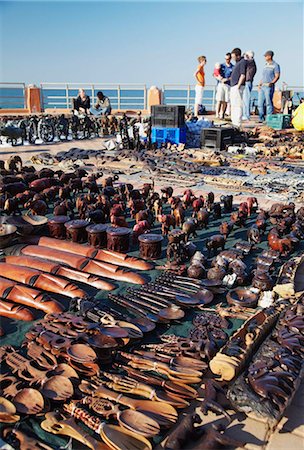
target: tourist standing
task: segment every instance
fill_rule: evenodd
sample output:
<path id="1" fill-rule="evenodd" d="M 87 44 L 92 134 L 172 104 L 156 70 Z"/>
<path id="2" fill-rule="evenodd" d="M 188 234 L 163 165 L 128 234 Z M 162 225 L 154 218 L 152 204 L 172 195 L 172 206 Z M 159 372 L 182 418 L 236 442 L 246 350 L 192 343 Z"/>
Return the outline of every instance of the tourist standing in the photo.
<path id="1" fill-rule="evenodd" d="M 275 87 L 275 83 L 279 80 L 280 76 L 280 66 L 273 60 L 274 52 L 269 49 L 264 55 L 266 62 L 264 69 L 263 68 L 262 78 L 258 86 L 259 91 L 258 100 L 259 122 L 263 122 L 265 119 L 265 105 L 266 107 L 266 114 L 268 115 L 273 113 L 273 98 Z"/>
<path id="2" fill-rule="evenodd" d="M 198 116 L 199 109 L 200 107 L 203 103 L 203 94 L 205 83 L 205 73 L 204 68 L 207 62 L 207 60 L 205 56 L 199 56 L 198 58 L 198 62 L 199 64 L 194 76 L 196 80 L 195 92 L 195 96 L 194 115 Z"/>
<path id="3" fill-rule="evenodd" d="M 231 113 L 231 120 L 233 125 L 238 127 L 241 125 L 243 104 L 243 93 L 245 84 L 246 76 L 246 70 L 247 64 L 246 60 L 242 57 L 241 48 L 234 48 L 231 53 L 232 58 L 235 62 L 231 75 L 230 82 L 231 87 L 230 91 Z"/>
<path id="4" fill-rule="evenodd" d="M 225 63 L 221 64 L 220 71 L 220 76 L 216 77 L 218 84 L 216 92 L 216 117 L 224 119 L 227 107 L 230 101 L 230 81 L 233 68 L 231 61 L 231 53 L 226 53 L 225 59 Z"/>
<path id="5" fill-rule="evenodd" d="M 254 52 L 250 50 L 245 53 L 244 57 L 247 62 L 246 75 L 245 86 L 243 96 L 243 120 L 245 120 L 249 121 L 250 119 L 250 111 L 251 93 L 253 85 L 253 80 L 257 70 L 256 64 L 254 58 Z"/>

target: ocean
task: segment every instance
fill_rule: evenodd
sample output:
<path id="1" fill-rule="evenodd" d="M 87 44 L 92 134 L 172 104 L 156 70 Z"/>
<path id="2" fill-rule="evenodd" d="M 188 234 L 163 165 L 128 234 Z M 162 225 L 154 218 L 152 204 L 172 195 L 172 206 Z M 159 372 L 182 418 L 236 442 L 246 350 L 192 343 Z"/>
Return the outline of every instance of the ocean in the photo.
<path id="1" fill-rule="evenodd" d="M 97 92 L 102 89 L 105 95 L 110 98 L 113 109 L 126 109 L 139 110 L 145 108 L 145 94 L 144 89 L 125 89 L 121 86 L 120 90 L 113 88 L 109 89 L 105 88 L 86 89 L 87 94 L 91 97 L 91 104 L 94 104 Z M 78 93 L 78 89 L 68 89 L 68 95 L 65 89 L 48 89 L 44 88 L 42 91 L 42 101 L 43 109 L 50 108 L 70 108 L 72 99 L 76 97 Z M 164 104 L 175 104 L 184 105 L 187 107 L 194 105 L 195 92 L 193 88 L 189 91 L 185 88 L 165 89 L 163 92 L 163 100 Z M 22 88 L 16 88 L 0 87 L 0 109 L 13 108 L 19 109 L 24 108 L 24 94 Z M 204 101 L 203 103 L 207 110 L 212 110 L 214 107 L 214 89 L 210 87 L 206 87 L 204 91 Z M 294 92 L 293 99 L 295 105 L 299 104 L 300 98 L 304 98 L 304 87 Z M 256 106 L 258 93 L 255 89 L 252 93 L 252 107 Z"/>

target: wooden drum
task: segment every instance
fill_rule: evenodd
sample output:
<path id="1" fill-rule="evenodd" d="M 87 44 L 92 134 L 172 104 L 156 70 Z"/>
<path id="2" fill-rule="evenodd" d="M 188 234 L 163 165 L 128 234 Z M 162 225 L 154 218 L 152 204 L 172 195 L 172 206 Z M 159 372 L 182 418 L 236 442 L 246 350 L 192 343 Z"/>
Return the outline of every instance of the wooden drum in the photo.
<path id="1" fill-rule="evenodd" d="M 107 248 L 108 250 L 117 251 L 123 253 L 124 253 L 128 252 L 130 243 L 130 235 L 131 231 L 129 228 L 123 227 L 109 227 L 107 230 Z"/>
<path id="2" fill-rule="evenodd" d="M 67 239 L 74 241 L 72 242 L 82 243 L 87 241 L 87 233 L 86 228 L 89 224 L 89 222 L 85 220 L 74 220 L 70 221 L 65 223 L 65 224 L 67 236 Z"/>
<path id="3" fill-rule="evenodd" d="M 89 244 L 97 248 L 105 248 L 107 244 L 107 230 L 108 226 L 104 224 L 94 224 L 87 226 L 86 229 L 88 236 L 88 240 Z"/>
<path id="4" fill-rule="evenodd" d="M 153 259 L 152 260 L 161 258 L 162 249 L 161 249 L 163 238 L 161 235 L 157 234 L 153 234 L 147 233 L 148 234 L 143 234 L 138 237 L 139 245 L 140 257 L 147 260 Z"/>
<path id="5" fill-rule="evenodd" d="M 51 237 L 57 239 L 65 239 L 66 237 L 66 230 L 65 223 L 69 222 L 70 220 L 68 216 L 63 215 L 59 215 L 49 219 L 48 222 L 49 232 Z"/>

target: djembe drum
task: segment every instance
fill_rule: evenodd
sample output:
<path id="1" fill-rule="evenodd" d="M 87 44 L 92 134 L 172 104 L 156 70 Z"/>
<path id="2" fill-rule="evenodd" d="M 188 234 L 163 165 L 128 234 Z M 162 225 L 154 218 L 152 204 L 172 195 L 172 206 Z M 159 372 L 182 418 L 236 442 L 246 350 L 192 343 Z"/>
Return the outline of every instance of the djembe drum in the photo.
<path id="1" fill-rule="evenodd" d="M 140 257 L 144 259 L 150 260 L 151 259 L 159 259 L 161 258 L 162 248 L 161 250 L 163 238 L 162 235 L 146 233 L 148 234 L 143 234 L 138 237 L 139 245 Z"/>
<path id="2" fill-rule="evenodd" d="M 86 229 L 88 236 L 88 240 L 89 244 L 97 248 L 105 248 L 107 245 L 107 230 L 108 226 L 104 224 L 92 224 L 88 226 L 87 225 Z"/>
<path id="3" fill-rule="evenodd" d="M 89 224 L 89 222 L 85 220 L 71 220 L 73 221 L 66 222 L 65 225 L 66 229 L 67 237 L 68 240 L 72 240 L 73 242 L 82 243 L 87 241 L 87 233 L 86 228 Z"/>
<path id="4" fill-rule="evenodd" d="M 58 215 L 60 216 L 55 216 L 49 219 L 48 224 L 49 232 L 51 237 L 57 239 L 65 239 L 66 237 L 66 230 L 65 223 L 69 222 L 70 220 L 68 216 L 62 215 Z"/>
<path id="5" fill-rule="evenodd" d="M 125 253 L 129 251 L 130 239 L 130 235 L 131 231 L 129 228 L 123 227 L 109 227 L 107 230 L 107 249 L 110 250 Z"/>

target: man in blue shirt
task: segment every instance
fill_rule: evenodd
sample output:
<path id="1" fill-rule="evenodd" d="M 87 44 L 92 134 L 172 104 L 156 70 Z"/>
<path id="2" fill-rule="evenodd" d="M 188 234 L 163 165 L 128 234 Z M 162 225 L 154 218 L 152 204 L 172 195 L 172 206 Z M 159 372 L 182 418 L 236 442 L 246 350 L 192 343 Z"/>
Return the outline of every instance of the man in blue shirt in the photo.
<path id="1" fill-rule="evenodd" d="M 263 122 L 265 119 L 265 104 L 266 106 L 266 114 L 273 114 L 273 98 L 275 87 L 275 83 L 279 80 L 280 76 L 280 66 L 273 60 L 274 52 L 272 51 L 267 51 L 264 56 L 265 56 L 266 64 L 263 70 L 262 78 L 258 86 L 259 92 L 258 100 L 259 118 L 259 122 Z"/>
<path id="2" fill-rule="evenodd" d="M 221 64 L 220 72 L 220 76 L 216 77 L 218 83 L 216 93 L 216 116 L 220 118 L 224 119 L 227 106 L 230 101 L 230 79 L 233 68 L 231 61 L 231 53 L 227 53 L 225 57 L 225 63 Z"/>

